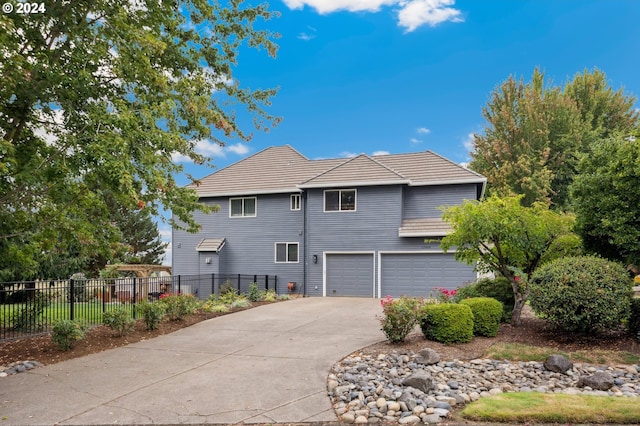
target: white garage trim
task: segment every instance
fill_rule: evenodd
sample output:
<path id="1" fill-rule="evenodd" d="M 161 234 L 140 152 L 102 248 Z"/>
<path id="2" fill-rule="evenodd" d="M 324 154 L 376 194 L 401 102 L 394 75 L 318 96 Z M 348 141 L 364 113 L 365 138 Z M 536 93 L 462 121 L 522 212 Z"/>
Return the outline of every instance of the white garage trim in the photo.
<path id="1" fill-rule="evenodd" d="M 324 251 L 323 254 L 323 262 L 322 266 L 323 270 L 323 283 L 322 296 L 327 298 L 327 255 L 334 255 L 365 254 L 372 255 L 373 265 L 372 275 L 374 278 L 371 284 L 371 289 L 373 297 L 375 297 L 375 288 L 376 266 L 376 260 L 375 251 Z"/>

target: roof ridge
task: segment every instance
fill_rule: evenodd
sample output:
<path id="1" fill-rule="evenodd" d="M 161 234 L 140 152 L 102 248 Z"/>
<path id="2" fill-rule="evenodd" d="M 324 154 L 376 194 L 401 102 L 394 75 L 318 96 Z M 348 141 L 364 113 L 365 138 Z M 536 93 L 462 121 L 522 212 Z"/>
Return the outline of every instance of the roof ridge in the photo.
<path id="1" fill-rule="evenodd" d="M 328 173 L 343 165 L 348 163 L 361 156 L 365 155 L 367 155 L 362 153 L 352 157 L 344 158 L 346 160 L 342 162 L 316 175 L 315 175 L 308 179 L 298 184 L 298 185 L 302 185 L 308 182 Z M 340 158 L 336 158 L 336 160 L 342 159 Z M 315 160 L 310 160 L 313 161 L 317 161 Z"/>
<path id="2" fill-rule="evenodd" d="M 410 181 L 410 179 L 405 176 L 391 167 L 376 159 L 371 156 L 367 156 L 368 158 L 378 164 L 397 175 L 402 178 L 407 180 Z M 387 154 L 390 155 L 395 155 L 393 154 Z"/>

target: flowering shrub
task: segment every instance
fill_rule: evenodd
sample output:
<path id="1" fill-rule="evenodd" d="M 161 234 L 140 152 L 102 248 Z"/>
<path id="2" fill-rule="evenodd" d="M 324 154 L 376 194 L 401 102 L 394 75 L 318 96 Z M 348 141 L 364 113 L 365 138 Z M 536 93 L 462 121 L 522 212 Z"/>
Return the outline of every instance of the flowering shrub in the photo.
<path id="1" fill-rule="evenodd" d="M 187 294 L 172 294 L 168 293 L 160 295 L 160 302 L 164 304 L 165 310 L 168 318 L 173 321 L 182 320 L 184 316 L 192 314 L 196 312 L 199 304 L 197 300 L 193 295 Z"/>
<path id="2" fill-rule="evenodd" d="M 437 300 L 441 303 L 453 303 L 454 299 L 457 294 L 457 289 L 450 290 L 445 288 L 439 287 L 433 288 L 440 293 L 437 296 Z"/>
<path id="3" fill-rule="evenodd" d="M 420 307 L 423 303 L 422 299 L 410 298 L 403 296 L 396 300 L 387 295 L 385 298 L 380 301 L 383 311 L 383 316 L 378 318 L 381 323 L 381 328 L 388 340 L 392 343 L 396 343 L 403 342 L 406 337 L 413 329 L 417 322 L 417 314 Z"/>

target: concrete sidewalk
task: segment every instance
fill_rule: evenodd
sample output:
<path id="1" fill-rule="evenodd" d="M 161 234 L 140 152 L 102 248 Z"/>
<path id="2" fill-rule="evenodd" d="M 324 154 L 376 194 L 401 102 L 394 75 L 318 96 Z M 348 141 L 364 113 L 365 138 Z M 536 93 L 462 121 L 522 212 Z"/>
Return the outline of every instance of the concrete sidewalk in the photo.
<path id="1" fill-rule="evenodd" d="M 385 339 L 375 315 L 382 313 L 377 299 L 349 298 L 305 298 L 263 306 L 206 321 L 170 334 L 128 346 L 36 369 L 0 380 L 0 424 L 163 424 L 337 422 L 326 392 L 326 379 L 332 365 L 346 355 L 360 348 Z"/>

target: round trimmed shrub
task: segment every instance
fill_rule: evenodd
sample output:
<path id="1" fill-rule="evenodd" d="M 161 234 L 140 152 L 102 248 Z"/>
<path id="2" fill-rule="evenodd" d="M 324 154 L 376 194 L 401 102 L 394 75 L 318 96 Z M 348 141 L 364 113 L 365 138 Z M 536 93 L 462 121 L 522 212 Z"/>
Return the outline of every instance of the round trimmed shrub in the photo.
<path id="1" fill-rule="evenodd" d="M 503 313 L 503 304 L 494 298 L 484 297 L 464 299 L 459 303 L 469 306 L 473 314 L 473 334 L 477 336 L 495 337 L 498 332 L 500 323 Z"/>
<path id="2" fill-rule="evenodd" d="M 581 256 L 558 259 L 542 266 L 533 275 L 530 281 L 530 305 L 535 312 L 562 330 L 581 333 L 610 330 L 619 326 L 621 322 L 629 317 L 632 291 L 632 283 L 625 269 L 621 265 L 601 258 L 589 256 Z"/>
<path id="3" fill-rule="evenodd" d="M 503 304 L 503 313 L 501 321 L 508 322 L 511 320 L 511 316 L 515 302 L 513 291 L 510 281 L 506 277 L 499 276 L 495 278 L 483 278 L 467 286 L 459 288 L 456 296 L 454 300 L 458 302 L 467 298 L 480 297 L 489 297 L 497 300 Z"/>
<path id="4" fill-rule="evenodd" d="M 467 305 L 459 304 L 444 303 L 442 304 L 427 304 L 422 307 L 419 312 L 419 318 L 421 329 L 425 338 L 443 343 L 465 343 L 471 341 L 473 334 L 474 320 L 471 308 Z"/>

